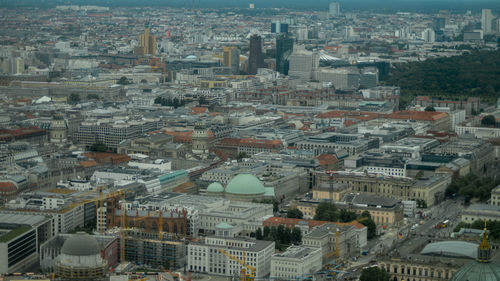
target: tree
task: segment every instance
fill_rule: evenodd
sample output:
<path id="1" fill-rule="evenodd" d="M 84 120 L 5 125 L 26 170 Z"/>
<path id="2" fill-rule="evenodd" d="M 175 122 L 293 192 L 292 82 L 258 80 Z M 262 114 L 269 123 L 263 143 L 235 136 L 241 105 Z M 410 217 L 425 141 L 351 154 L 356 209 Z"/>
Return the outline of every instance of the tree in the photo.
<path id="1" fill-rule="evenodd" d="M 237 160 L 238 162 L 245 158 L 249 158 L 248 154 L 245 152 L 239 152 L 237 156 Z"/>
<path id="2" fill-rule="evenodd" d="M 264 238 L 269 236 L 270 234 L 270 228 L 269 226 L 265 226 L 263 232 L 263 236 Z"/>
<path id="3" fill-rule="evenodd" d="M 316 220 L 331 221 L 335 222 L 339 220 L 339 213 L 335 205 L 327 202 L 322 202 L 317 206 L 316 211 L 314 218 Z"/>
<path id="4" fill-rule="evenodd" d="M 496 118 L 492 115 L 487 115 L 483 117 L 481 121 L 481 125 L 486 127 L 495 126 L 496 124 Z"/>
<path id="5" fill-rule="evenodd" d="M 427 106 L 425 109 L 425 111 L 430 112 L 435 112 L 436 111 L 434 107 L 432 106 Z"/>
<path id="6" fill-rule="evenodd" d="M 87 95 L 87 99 L 89 100 L 94 99 L 94 100 L 98 100 L 100 99 L 99 95 L 91 93 Z"/>
<path id="7" fill-rule="evenodd" d="M 298 245 L 299 244 L 302 242 L 302 234 L 300 228 L 296 227 L 295 226 L 292 230 L 291 237 L 291 243 Z"/>
<path id="8" fill-rule="evenodd" d="M 390 274 L 386 271 L 377 267 L 368 267 L 370 268 L 366 268 L 361 271 L 360 281 L 389 281 L 390 279 Z"/>
<path id="9" fill-rule="evenodd" d="M 71 94 L 70 95 L 68 101 L 69 104 L 77 104 L 79 103 L 81 99 L 79 94 L 77 93 L 73 93 Z"/>
<path id="10" fill-rule="evenodd" d="M 377 228 L 375 223 L 371 217 L 371 213 L 370 215 L 369 211 L 364 211 L 361 215 L 359 220 L 361 224 L 362 224 L 367 227 L 367 238 L 370 239 L 376 237 L 376 228 Z"/>
<path id="11" fill-rule="evenodd" d="M 340 212 L 340 221 L 343 222 L 350 222 L 356 219 L 357 217 L 356 213 L 343 209 L 341 209 Z"/>
<path id="12" fill-rule="evenodd" d="M 147 83 L 147 80 L 146 79 L 142 79 L 140 82 L 140 83 L 145 84 Z"/>
<path id="13" fill-rule="evenodd" d="M 255 233 L 255 236 L 257 240 L 262 240 L 263 238 L 263 236 L 261 228 L 258 228 Z"/>
<path id="14" fill-rule="evenodd" d="M 208 104 L 208 103 L 207 99 L 203 96 L 200 96 L 198 100 L 199 105 L 204 105 Z"/>
<path id="15" fill-rule="evenodd" d="M 124 85 L 128 85 L 132 83 L 128 80 L 128 78 L 124 76 L 123 76 L 118 80 L 117 84 Z"/>
<path id="16" fill-rule="evenodd" d="M 303 218 L 303 214 L 300 210 L 296 208 L 292 208 L 287 211 L 287 217 L 290 218 L 296 218 L 301 219 Z"/>
<path id="17" fill-rule="evenodd" d="M 93 146 L 90 147 L 90 151 L 97 152 L 107 152 L 108 148 L 104 143 L 100 142 L 97 142 L 91 145 Z"/>

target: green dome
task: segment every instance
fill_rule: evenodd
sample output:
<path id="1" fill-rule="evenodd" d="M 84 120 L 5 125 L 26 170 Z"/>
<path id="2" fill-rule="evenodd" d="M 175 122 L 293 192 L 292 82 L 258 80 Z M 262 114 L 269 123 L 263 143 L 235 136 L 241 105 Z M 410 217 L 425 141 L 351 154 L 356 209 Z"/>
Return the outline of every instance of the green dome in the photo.
<path id="1" fill-rule="evenodd" d="M 465 265 L 458 270 L 453 276 L 450 280 L 451 281 L 500 281 L 500 266 L 493 263 L 482 263 L 475 261 Z"/>
<path id="2" fill-rule="evenodd" d="M 258 178 L 253 175 L 249 174 L 240 174 L 231 179 L 226 188 L 226 193 L 242 195 L 255 195 L 264 194 L 266 190 L 263 184 Z"/>
<path id="3" fill-rule="evenodd" d="M 224 192 L 224 188 L 223 187 L 220 183 L 216 182 L 212 182 L 207 188 L 207 192 L 212 193 L 220 193 Z"/>

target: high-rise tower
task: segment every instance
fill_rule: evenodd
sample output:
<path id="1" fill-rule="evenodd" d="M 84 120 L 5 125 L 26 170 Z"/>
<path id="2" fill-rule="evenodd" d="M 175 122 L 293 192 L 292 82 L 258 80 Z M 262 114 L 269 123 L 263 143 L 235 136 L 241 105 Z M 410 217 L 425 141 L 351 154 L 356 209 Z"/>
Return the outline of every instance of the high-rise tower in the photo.
<path id="1" fill-rule="evenodd" d="M 259 68 L 260 68 L 264 67 L 264 63 L 262 49 L 262 39 L 259 35 L 255 34 L 250 37 L 250 44 L 249 49 L 250 51 L 248 63 L 248 71 L 247 69 L 248 74 L 257 74 L 258 67 Z"/>
<path id="2" fill-rule="evenodd" d="M 223 58 L 223 65 L 227 67 L 231 68 L 231 73 L 235 75 L 239 74 L 240 53 L 237 47 L 224 47 Z"/>
<path id="3" fill-rule="evenodd" d="M 340 15 L 340 3 L 336 2 L 331 2 L 329 6 L 329 15 L 332 17 L 336 17 Z"/>
<path id="4" fill-rule="evenodd" d="M 293 51 L 294 39 L 288 36 L 288 34 L 282 34 L 277 37 L 276 42 L 276 71 L 284 75 L 288 75 L 289 67 L 289 57 Z"/>
<path id="5" fill-rule="evenodd" d="M 156 36 L 150 34 L 149 24 L 146 24 L 145 27 L 144 33 L 140 35 L 140 42 L 142 50 L 142 54 L 145 55 L 147 54 L 154 55 L 156 54 Z"/>
<path id="6" fill-rule="evenodd" d="M 484 9 L 482 10 L 481 27 L 484 34 L 488 34 L 492 32 L 492 24 L 493 16 L 491 10 L 492 9 Z"/>

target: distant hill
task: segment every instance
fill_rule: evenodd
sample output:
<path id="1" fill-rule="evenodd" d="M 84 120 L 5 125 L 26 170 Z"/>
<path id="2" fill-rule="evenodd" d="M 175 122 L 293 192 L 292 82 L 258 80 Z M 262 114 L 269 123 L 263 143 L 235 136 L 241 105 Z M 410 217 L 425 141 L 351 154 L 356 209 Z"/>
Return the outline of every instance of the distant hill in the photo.
<path id="1" fill-rule="evenodd" d="M 482 101 L 493 103 L 500 97 L 500 50 L 495 51 L 473 51 L 469 54 L 447 58 L 431 59 L 421 62 L 414 62 L 405 64 L 401 64 L 392 69 L 386 84 L 400 86 L 403 94 L 403 100 L 418 95 L 429 95 L 437 98 L 456 99 L 463 99 L 471 96 L 480 97 Z"/>

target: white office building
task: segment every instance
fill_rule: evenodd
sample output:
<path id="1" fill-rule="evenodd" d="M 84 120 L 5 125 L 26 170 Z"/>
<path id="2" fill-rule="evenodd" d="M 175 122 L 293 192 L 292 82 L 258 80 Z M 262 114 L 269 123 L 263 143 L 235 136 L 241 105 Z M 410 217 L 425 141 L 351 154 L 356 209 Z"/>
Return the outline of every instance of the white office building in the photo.
<path id="1" fill-rule="evenodd" d="M 429 28 L 428 28 L 423 31 L 422 32 L 422 38 L 425 42 L 430 43 L 434 43 L 435 41 L 435 33 L 433 29 Z"/>
<path id="2" fill-rule="evenodd" d="M 295 279 L 321 270 L 322 266 L 322 258 L 321 249 L 301 246 L 290 246 L 285 252 L 274 254 L 271 259 L 271 277 L 287 280 Z"/>
<path id="3" fill-rule="evenodd" d="M 290 63 L 289 76 L 296 76 L 302 78 L 300 79 L 308 80 L 312 78 L 313 72 L 318 70 L 319 64 L 319 54 L 315 53 L 302 49 L 294 50 L 294 51 L 290 57 Z"/>
<path id="4" fill-rule="evenodd" d="M 492 24 L 493 16 L 491 10 L 492 9 L 483 9 L 482 12 L 481 23 L 481 27 L 484 34 L 488 34 L 492 32 Z"/>
<path id="5" fill-rule="evenodd" d="M 331 2 L 329 6 L 329 14 L 331 17 L 335 17 L 340 15 L 340 3 L 336 2 Z"/>
<path id="6" fill-rule="evenodd" d="M 270 274 L 271 268 L 271 257 L 274 252 L 275 243 L 271 241 L 237 238 L 233 237 L 235 230 L 232 225 L 225 223 L 220 223 L 217 227 L 217 236 L 207 237 L 201 242 L 192 243 L 188 245 L 188 271 L 199 272 L 214 275 L 231 276 L 240 275 L 242 266 L 237 260 L 243 261 L 247 265 L 255 268 L 255 278 L 261 278 Z"/>

